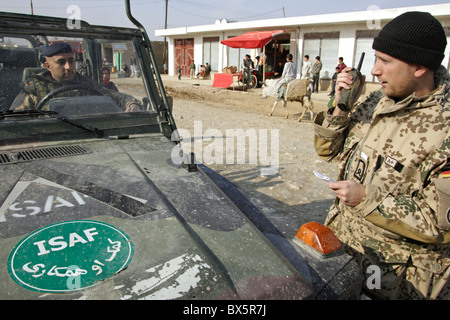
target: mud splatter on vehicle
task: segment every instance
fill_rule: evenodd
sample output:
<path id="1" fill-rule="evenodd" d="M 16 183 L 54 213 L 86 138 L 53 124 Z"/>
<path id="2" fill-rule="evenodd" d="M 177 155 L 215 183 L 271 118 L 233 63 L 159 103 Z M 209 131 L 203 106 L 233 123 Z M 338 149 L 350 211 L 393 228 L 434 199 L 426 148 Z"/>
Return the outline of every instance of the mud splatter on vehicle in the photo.
<path id="1" fill-rule="evenodd" d="M 241 191 L 234 185 L 181 150 L 177 129 L 146 32 L 132 16 L 128 5 L 128 14 L 137 29 L 90 25 L 82 20 L 77 28 L 68 28 L 66 19 L 18 14 L 0 13 L 0 79 L 1 83 L 0 150 L 0 299 L 9 299 L 284 299 L 332 299 L 353 297 L 359 273 L 352 259 L 342 252 L 325 260 L 283 236 L 265 215 L 270 208 Z M 142 96 L 132 96 L 122 91 L 112 93 L 102 86 L 102 68 L 108 61 L 120 69 L 120 60 L 128 56 L 136 57 L 142 81 Z M 46 63 L 50 53 L 42 51 L 57 42 L 69 44 L 75 57 L 76 83 L 55 81 Z"/>

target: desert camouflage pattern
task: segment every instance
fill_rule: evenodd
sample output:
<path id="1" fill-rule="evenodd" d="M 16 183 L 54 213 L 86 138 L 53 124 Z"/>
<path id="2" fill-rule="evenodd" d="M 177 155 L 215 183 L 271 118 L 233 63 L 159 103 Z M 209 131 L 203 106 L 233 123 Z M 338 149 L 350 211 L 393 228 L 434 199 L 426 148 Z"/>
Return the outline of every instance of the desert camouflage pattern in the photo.
<path id="1" fill-rule="evenodd" d="M 46 71 L 33 75 L 22 83 L 21 92 L 12 104 L 11 108 L 17 111 L 26 110 L 31 110 L 35 108 L 39 101 L 52 91 L 65 85 L 72 84 L 82 84 L 91 86 L 106 95 L 112 98 L 116 103 L 124 112 L 132 104 L 141 104 L 138 100 L 126 94 L 112 91 L 105 88 L 100 84 L 93 81 L 88 78 L 77 73 L 72 81 L 62 83 L 53 79 L 49 71 Z M 63 92 L 57 96 L 59 97 L 64 97 L 88 95 L 92 95 L 93 94 L 83 90 L 77 90 L 76 92 L 72 91 Z M 42 110 L 48 110 L 48 103 L 43 106 Z"/>
<path id="2" fill-rule="evenodd" d="M 356 207 L 345 206 L 336 198 L 325 223 L 334 230 L 339 239 L 360 255 L 364 274 L 370 264 L 380 267 L 382 275 L 381 288 L 371 290 L 374 296 L 393 299 L 448 298 L 449 294 L 450 237 L 449 204 L 450 177 L 446 177 L 442 172 L 449 171 L 450 143 L 450 77 L 447 70 L 442 66 L 435 74 L 436 90 L 427 96 L 419 98 L 412 95 L 397 103 L 383 94 L 382 90 L 371 93 L 366 100 L 359 104 L 348 119 L 330 116 L 333 110 L 317 115 L 315 122 L 315 147 L 319 156 L 327 161 L 337 161 L 339 168 L 339 180 L 351 180 L 359 182 L 366 187 L 366 197 Z"/>

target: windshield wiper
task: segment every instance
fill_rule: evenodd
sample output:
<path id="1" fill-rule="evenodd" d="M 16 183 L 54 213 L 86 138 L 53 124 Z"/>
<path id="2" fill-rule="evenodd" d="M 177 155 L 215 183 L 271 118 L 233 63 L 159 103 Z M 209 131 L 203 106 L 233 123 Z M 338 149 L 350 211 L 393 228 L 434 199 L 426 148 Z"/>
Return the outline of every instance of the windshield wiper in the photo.
<path id="1" fill-rule="evenodd" d="M 104 136 L 104 131 L 100 129 L 83 124 L 72 120 L 66 117 L 61 115 L 57 116 L 57 115 L 56 111 L 52 116 L 54 118 L 62 121 L 77 127 L 95 133 L 98 138 L 103 138 Z"/>
<path id="2" fill-rule="evenodd" d="M 15 111 L 13 110 L 7 110 L 0 113 L 0 119 L 2 119 L 16 117 L 33 116 L 50 115 L 50 116 L 58 114 L 56 111 L 30 110 Z"/>
<path id="3" fill-rule="evenodd" d="M 54 111 L 42 110 L 26 110 L 20 111 L 8 110 L 0 113 L 0 120 L 8 118 L 19 117 L 34 116 L 38 116 L 47 115 L 51 117 L 62 121 L 82 129 L 95 133 L 98 138 L 104 138 L 104 131 L 100 129 L 96 128 L 77 122 L 66 117 L 62 115 L 58 115 L 58 112 Z"/>

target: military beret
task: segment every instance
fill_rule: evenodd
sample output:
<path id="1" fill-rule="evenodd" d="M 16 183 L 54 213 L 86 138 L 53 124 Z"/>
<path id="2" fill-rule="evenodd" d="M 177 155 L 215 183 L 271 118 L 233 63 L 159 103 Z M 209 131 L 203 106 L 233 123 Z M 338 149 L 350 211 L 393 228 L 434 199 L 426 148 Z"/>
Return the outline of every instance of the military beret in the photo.
<path id="1" fill-rule="evenodd" d="M 64 53 L 69 53 L 73 52 L 71 47 L 70 44 L 63 42 L 55 42 L 49 46 L 44 48 L 42 52 L 43 55 L 49 57 L 51 57 L 57 54 Z"/>

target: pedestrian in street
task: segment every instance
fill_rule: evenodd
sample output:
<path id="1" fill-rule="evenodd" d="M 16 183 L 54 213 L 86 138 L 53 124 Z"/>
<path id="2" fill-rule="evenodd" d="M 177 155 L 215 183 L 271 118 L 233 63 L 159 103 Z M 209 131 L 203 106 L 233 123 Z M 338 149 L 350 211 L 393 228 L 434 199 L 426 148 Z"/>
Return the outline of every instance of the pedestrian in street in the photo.
<path id="1" fill-rule="evenodd" d="M 320 60 L 320 56 L 316 56 L 314 65 L 312 67 L 311 74 L 312 72 L 313 80 L 313 88 L 312 92 L 314 92 L 318 93 L 319 83 L 320 72 L 322 68 L 322 63 Z"/>
<path id="2" fill-rule="evenodd" d="M 302 67 L 302 72 L 301 79 L 309 79 L 311 76 L 311 72 L 312 68 L 311 61 L 309 61 L 309 55 L 305 55 L 304 57 L 304 61 Z"/>
<path id="3" fill-rule="evenodd" d="M 190 68 L 190 78 L 193 79 L 195 78 L 195 74 L 196 66 L 194 62 L 194 60 L 192 60 L 192 61 L 189 68 Z"/>
<path id="4" fill-rule="evenodd" d="M 334 96 L 335 94 L 335 89 L 337 78 L 338 75 L 340 71 L 339 67 L 336 67 L 335 70 L 335 72 L 332 77 L 331 81 L 331 85 L 332 89 L 329 95 L 330 96 Z"/>
<path id="5" fill-rule="evenodd" d="M 136 59 L 133 55 L 130 60 L 131 73 L 131 77 L 137 76 L 137 70 Z"/>
<path id="6" fill-rule="evenodd" d="M 344 60 L 343 57 L 339 57 L 338 60 L 339 62 L 337 66 L 339 69 L 341 73 L 343 69 L 347 67 L 345 63 L 342 61 Z"/>
<path id="7" fill-rule="evenodd" d="M 119 91 L 116 85 L 111 81 L 110 80 L 110 70 L 108 67 L 104 66 L 103 68 L 102 66 L 102 71 L 103 87 L 104 87 L 110 90 L 118 92 Z"/>
<path id="8" fill-rule="evenodd" d="M 286 58 L 286 62 L 284 66 L 282 75 L 280 79 L 277 84 L 277 87 L 276 92 L 278 92 L 280 98 L 281 96 L 282 98 L 282 91 L 280 91 L 280 90 L 283 85 L 287 85 L 288 83 L 296 78 L 296 68 L 294 63 L 292 62 L 293 56 L 292 54 L 287 54 Z"/>
<path id="9" fill-rule="evenodd" d="M 244 85 L 250 86 L 251 84 L 252 70 L 253 72 L 254 67 L 254 63 L 251 59 L 250 55 L 248 54 L 246 54 L 242 66 L 244 77 Z"/>

